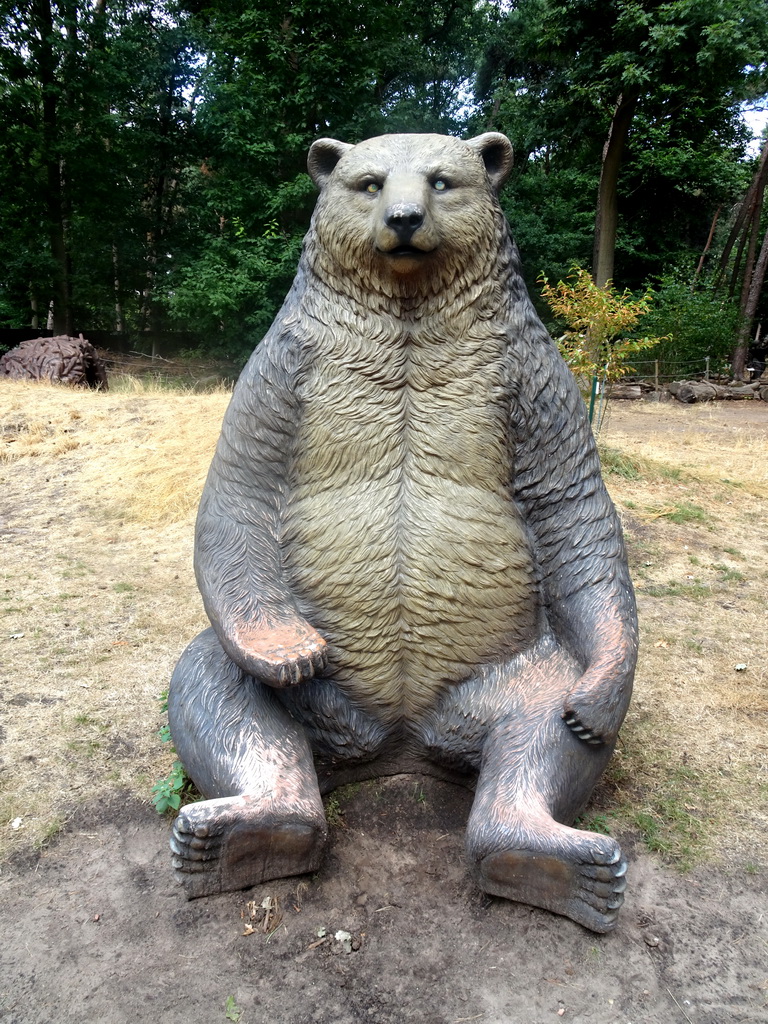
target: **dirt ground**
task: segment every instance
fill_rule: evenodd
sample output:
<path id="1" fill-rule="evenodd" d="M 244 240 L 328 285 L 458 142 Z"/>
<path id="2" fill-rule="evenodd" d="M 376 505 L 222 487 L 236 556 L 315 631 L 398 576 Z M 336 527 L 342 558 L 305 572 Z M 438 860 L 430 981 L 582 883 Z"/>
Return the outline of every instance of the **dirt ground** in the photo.
<path id="1" fill-rule="evenodd" d="M 319 1024 L 543 1024 L 560 1019 L 578 1024 L 733 1024 L 768 1021 L 768 807 L 764 609 L 767 405 L 731 402 L 707 409 L 614 403 L 601 440 L 634 461 L 630 476 L 606 475 L 626 525 L 641 610 L 644 649 L 635 701 L 616 760 L 590 811 L 620 838 L 630 863 L 628 896 L 615 932 L 598 937 L 566 919 L 481 894 L 466 872 L 461 844 L 472 794 L 432 779 L 404 776 L 340 790 L 327 804 L 332 836 L 318 875 L 265 884 L 246 892 L 187 902 L 172 880 L 167 845 L 170 823 L 151 808 L 147 791 L 169 756 L 157 743 L 158 699 L 176 655 L 202 621 L 189 566 L 192 521 L 187 509 L 162 526 L 130 514 L 128 471 L 120 469 L 126 493 L 123 515 L 99 506 L 93 481 L 108 470 L 86 468 L 87 442 L 76 431 L 91 416 L 82 402 L 69 442 L 52 454 L 33 450 L 6 463 L 0 478 L 1 562 L 7 605 L 1 632 L 0 823 L 5 859 L 0 862 L 0 1020 L 15 1024 L 96 1024 L 100 1022 Z M 145 424 L 153 399 L 109 399 L 109 422 L 125 434 L 134 420 Z M 163 442 L 160 412 L 131 444 L 142 452 Z M 673 451 L 682 474 L 655 473 Z M 52 426 L 40 444 L 59 443 L 63 434 Z M 116 446 L 105 450 L 113 467 L 122 459 Z M 4 423 L 24 433 L 15 412 Z M 678 807 L 668 792 L 683 793 Z"/>
<path id="2" fill-rule="evenodd" d="M 323 868 L 316 877 L 262 885 L 248 892 L 186 902 L 170 879 L 166 846 L 168 824 L 136 799 L 115 797 L 101 807 L 83 807 L 62 837 L 40 856 L 5 868 L 0 899 L 5 927 L 2 953 L 2 1020 L 17 1024 L 148 1021 L 175 1024 L 223 1022 L 240 1014 L 242 1024 L 400 1024 L 405 1021 L 427 1024 L 543 1024 L 558 1020 L 594 1024 L 733 1024 L 768 1020 L 768 894 L 765 877 L 705 869 L 682 876 L 632 849 L 629 893 L 617 931 L 598 937 L 565 919 L 481 894 L 467 878 L 462 861 L 462 836 L 470 795 L 441 782 L 403 777 L 362 788 L 342 805 L 344 824 L 335 828 Z M 263 932 L 266 898 L 277 906 Z M 348 932 L 350 953 L 335 935 Z"/>

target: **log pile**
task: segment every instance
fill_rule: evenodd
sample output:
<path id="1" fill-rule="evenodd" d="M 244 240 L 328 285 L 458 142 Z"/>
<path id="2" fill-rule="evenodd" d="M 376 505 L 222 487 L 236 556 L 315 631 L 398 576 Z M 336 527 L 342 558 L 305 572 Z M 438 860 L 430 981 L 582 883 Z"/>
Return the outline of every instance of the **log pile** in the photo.
<path id="1" fill-rule="evenodd" d="M 108 388 L 106 368 L 92 344 L 80 334 L 79 338 L 63 335 L 50 338 L 31 339 L 23 342 L 0 358 L 0 376 L 16 379 L 47 381 L 104 390 Z"/>
<path id="2" fill-rule="evenodd" d="M 760 399 L 768 402 L 768 384 L 760 380 L 746 384 L 734 381 L 724 385 L 706 381 L 689 380 L 672 382 L 667 386 L 668 390 L 678 401 L 688 404 L 718 400 L 731 400 Z"/>

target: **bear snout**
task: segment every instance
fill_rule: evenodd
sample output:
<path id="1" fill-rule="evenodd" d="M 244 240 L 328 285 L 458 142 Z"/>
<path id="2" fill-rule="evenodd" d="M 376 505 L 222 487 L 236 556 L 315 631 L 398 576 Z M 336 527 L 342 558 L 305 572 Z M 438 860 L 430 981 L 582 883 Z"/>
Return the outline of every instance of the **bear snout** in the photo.
<path id="1" fill-rule="evenodd" d="M 385 225 L 395 233 L 400 244 L 406 245 L 410 243 L 415 232 L 423 225 L 426 214 L 424 207 L 419 204 L 411 202 L 399 202 L 392 205 L 386 210 L 384 218 Z"/>

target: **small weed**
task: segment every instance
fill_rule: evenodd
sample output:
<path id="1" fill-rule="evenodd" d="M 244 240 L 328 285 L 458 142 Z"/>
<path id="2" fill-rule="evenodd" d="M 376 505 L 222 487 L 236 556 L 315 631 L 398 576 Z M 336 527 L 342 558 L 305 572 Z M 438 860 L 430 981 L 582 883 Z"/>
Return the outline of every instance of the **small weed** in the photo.
<path id="1" fill-rule="evenodd" d="M 152 802 L 160 815 L 169 810 L 177 811 L 185 798 L 185 790 L 192 785 L 180 760 L 175 760 L 167 777 L 158 781 L 151 787 Z"/>
<path id="2" fill-rule="evenodd" d="M 328 825 L 333 828 L 342 828 L 345 824 L 340 802 L 337 795 L 333 794 L 325 799 L 325 812 Z"/>
<path id="3" fill-rule="evenodd" d="M 80 578 L 92 572 L 84 562 L 78 559 L 74 559 L 65 555 L 60 555 L 56 557 L 61 561 L 68 563 L 69 568 L 61 572 L 62 578 L 67 579 Z"/>
<path id="4" fill-rule="evenodd" d="M 679 503 L 674 506 L 673 510 L 667 513 L 667 517 L 671 521 L 679 525 L 683 525 L 689 523 L 698 523 L 702 524 L 708 522 L 709 517 L 704 509 L 697 505 L 689 503 Z"/>
<path id="5" fill-rule="evenodd" d="M 362 787 L 362 783 L 354 782 L 340 787 L 332 794 L 325 798 L 324 803 L 326 818 L 329 826 L 343 828 L 345 827 L 345 823 L 343 807 Z"/>
<path id="6" fill-rule="evenodd" d="M 665 465 L 658 465 L 658 474 L 663 478 L 678 481 L 682 479 L 683 473 L 679 467 L 673 467 Z"/>
<path id="7" fill-rule="evenodd" d="M 701 562 L 697 556 L 693 555 L 689 555 L 689 560 L 690 564 L 697 566 L 701 566 Z"/>
<path id="8" fill-rule="evenodd" d="M 76 715 L 75 715 L 73 720 L 76 724 L 85 726 L 94 725 L 99 725 L 98 721 L 86 713 L 81 713 Z"/>
<path id="9" fill-rule="evenodd" d="M 735 548 L 731 547 L 722 548 L 723 553 L 727 554 L 734 558 L 741 560 L 746 559 L 742 552 Z"/>
<path id="10" fill-rule="evenodd" d="M 117 593 L 127 593 L 132 592 L 136 589 L 132 584 L 123 582 L 118 582 L 113 585 L 113 590 Z"/>
<path id="11" fill-rule="evenodd" d="M 753 875 L 757 875 L 760 871 L 759 867 L 750 861 L 745 864 L 745 870 L 747 874 Z"/>
<path id="12" fill-rule="evenodd" d="M 85 757 L 92 757 L 100 749 L 101 744 L 94 740 L 73 740 L 66 744 L 67 748 Z"/>
<path id="13" fill-rule="evenodd" d="M 344 802 L 349 800 L 361 790 L 363 784 L 360 782 L 353 782 L 340 787 L 336 792 L 341 802 Z"/>
<path id="14" fill-rule="evenodd" d="M 578 828 L 584 830 L 606 835 L 612 835 L 607 813 L 596 813 L 594 814 L 585 816 L 577 819 L 576 824 Z"/>
<path id="15" fill-rule="evenodd" d="M 166 777 L 155 782 L 151 788 L 152 802 L 159 814 L 164 814 L 167 810 L 177 811 L 183 802 L 190 803 L 199 800 L 201 796 L 195 788 L 181 761 L 176 759 Z M 158 730 L 158 735 L 163 743 L 173 744 L 169 725 L 165 723 Z M 167 712 L 168 691 L 163 691 L 160 698 L 162 711 Z M 171 750 L 175 753 L 174 749 L 171 745 Z"/>
<path id="16" fill-rule="evenodd" d="M 633 458 L 613 448 L 600 446 L 599 452 L 602 469 L 606 473 L 619 476 L 625 479 L 636 480 L 642 478 L 642 470 L 640 464 Z"/>
<path id="17" fill-rule="evenodd" d="M 697 580 L 689 584 L 671 579 L 667 585 L 662 584 L 646 586 L 638 589 L 648 596 L 661 598 L 666 597 L 683 597 L 689 599 L 701 599 L 711 594 L 711 589 Z"/>
<path id="18" fill-rule="evenodd" d="M 243 1012 L 241 1008 L 237 1006 L 234 996 L 228 996 L 225 1005 L 225 1015 L 227 1020 L 238 1022 L 241 1017 Z"/>
<path id="19" fill-rule="evenodd" d="M 423 787 L 418 781 L 414 786 L 414 794 L 415 800 L 419 803 L 426 804 L 426 796 L 424 792 Z"/>
<path id="20" fill-rule="evenodd" d="M 703 855 L 706 842 L 706 820 L 698 808 L 712 804 L 712 795 L 697 774 L 686 767 L 679 766 L 669 771 L 663 784 L 650 794 L 644 806 L 629 813 L 628 820 L 639 832 L 648 849 L 672 860 L 683 871 L 689 870 Z"/>
<path id="21" fill-rule="evenodd" d="M 36 850 L 41 850 L 47 846 L 63 828 L 66 823 L 66 819 L 56 816 L 47 826 L 40 837 L 34 844 Z"/>
<path id="22" fill-rule="evenodd" d="M 631 510 L 637 509 L 637 504 L 633 501 L 629 500 L 625 500 L 624 503 L 625 507 Z"/>
<path id="23" fill-rule="evenodd" d="M 740 571 L 722 564 L 713 564 L 712 568 L 720 574 L 720 581 L 725 583 L 728 582 L 743 582 L 747 579 Z"/>

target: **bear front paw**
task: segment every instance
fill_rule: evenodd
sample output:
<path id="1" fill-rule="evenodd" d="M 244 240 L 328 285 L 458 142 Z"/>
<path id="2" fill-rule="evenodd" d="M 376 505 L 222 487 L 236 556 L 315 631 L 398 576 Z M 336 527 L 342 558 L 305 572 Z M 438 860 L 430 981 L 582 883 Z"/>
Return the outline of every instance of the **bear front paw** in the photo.
<path id="1" fill-rule="evenodd" d="M 328 667 L 327 643 L 315 630 L 307 626 L 304 632 L 294 627 L 280 625 L 237 631 L 234 638 L 241 656 L 237 661 L 245 671 L 267 685 L 279 688 L 293 686 L 309 680 L 322 673 Z"/>
<path id="2" fill-rule="evenodd" d="M 562 717 L 565 723 L 578 738 L 587 743 L 594 746 L 603 745 L 606 741 L 602 734 L 594 729 L 584 724 L 575 712 L 564 711 Z"/>

